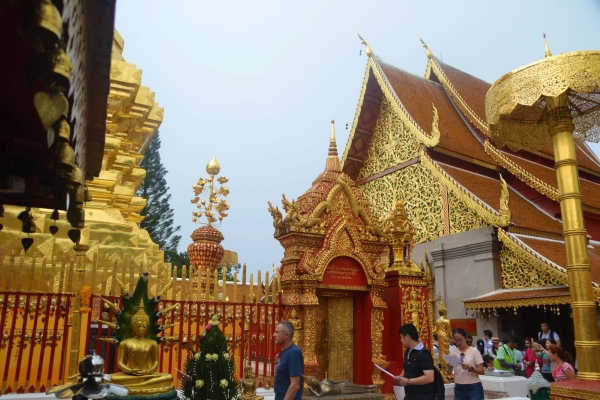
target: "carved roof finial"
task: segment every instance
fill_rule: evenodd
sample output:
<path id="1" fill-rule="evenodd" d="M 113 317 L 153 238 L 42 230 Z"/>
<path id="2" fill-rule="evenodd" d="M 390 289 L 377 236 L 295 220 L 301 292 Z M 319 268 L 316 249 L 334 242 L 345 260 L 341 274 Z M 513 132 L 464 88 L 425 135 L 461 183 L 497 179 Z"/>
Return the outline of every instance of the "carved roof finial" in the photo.
<path id="1" fill-rule="evenodd" d="M 336 136 L 335 131 L 335 121 L 333 118 L 331 121 L 331 125 L 330 142 L 329 155 L 338 155 L 337 152 Z"/>
<path id="2" fill-rule="evenodd" d="M 341 168 L 337 150 L 335 130 L 334 123 L 335 125 L 335 121 L 333 118 L 331 121 L 331 127 L 330 140 L 329 151 L 327 160 L 326 165 L 326 171 L 337 171 L 335 172 L 341 171 Z"/>
<path id="3" fill-rule="evenodd" d="M 426 50 L 426 54 L 429 59 L 433 58 L 433 54 L 429 48 L 420 36 L 420 32 L 418 35 L 419 39 L 421 42 L 423 46 Z"/>
<path id="4" fill-rule="evenodd" d="M 366 53 L 368 57 L 372 57 L 373 53 L 372 49 L 371 48 L 368 44 L 362 37 L 359 32 L 358 26 L 357 28 L 357 34 L 361 41 L 361 45 L 362 43 L 366 48 Z"/>
<path id="5" fill-rule="evenodd" d="M 543 35 L 545 46 L 545 57 L 551 57 L 552 55 L 551 51 L 550 51 L 548 43 L 546 37 L 545 32 Z"/>

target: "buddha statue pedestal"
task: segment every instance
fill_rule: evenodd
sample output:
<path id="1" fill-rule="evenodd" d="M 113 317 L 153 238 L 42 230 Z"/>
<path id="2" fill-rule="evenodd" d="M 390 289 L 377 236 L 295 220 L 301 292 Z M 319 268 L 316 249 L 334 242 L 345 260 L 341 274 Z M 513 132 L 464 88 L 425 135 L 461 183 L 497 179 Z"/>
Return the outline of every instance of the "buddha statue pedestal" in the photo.
<path id="1" fill-rule="evenodd" d="M 303 394 L 303 398 L 308 399 L 316 399 L 324 397 L 333 400 L 359 400 L 363 399 L 384 400 L 385 396 L 378 393 L 377 385 L 362 385 L 356 384 L 346 381 L 332 381 L 327 378 L 320 382 L 315 377 L 309 376 L 305 376 L 308 387 Z"/>

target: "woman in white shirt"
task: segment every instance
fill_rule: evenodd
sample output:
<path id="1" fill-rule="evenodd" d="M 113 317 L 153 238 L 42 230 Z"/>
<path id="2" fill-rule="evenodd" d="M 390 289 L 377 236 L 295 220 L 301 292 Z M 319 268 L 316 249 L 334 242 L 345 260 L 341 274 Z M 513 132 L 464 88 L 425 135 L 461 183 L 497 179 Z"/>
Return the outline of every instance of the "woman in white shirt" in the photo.
<path id="1" fill-rule="evenodd" d="M 453 368 L 455 380 L 455 386 L 454 390 L 455 400 L 480 400 L 484 398 L 484 394 L 482 385 L 479 376 L 485 373 L 483 360 L 479 351 L 475 348 L 468 345 L 466 341 L 467 336 L 465 331 L 461 328 L 457 328 L 452 332 L 454 341 L 457 347 L 450 352 L 450 354 L 459 357 L 461 363 Z"/>

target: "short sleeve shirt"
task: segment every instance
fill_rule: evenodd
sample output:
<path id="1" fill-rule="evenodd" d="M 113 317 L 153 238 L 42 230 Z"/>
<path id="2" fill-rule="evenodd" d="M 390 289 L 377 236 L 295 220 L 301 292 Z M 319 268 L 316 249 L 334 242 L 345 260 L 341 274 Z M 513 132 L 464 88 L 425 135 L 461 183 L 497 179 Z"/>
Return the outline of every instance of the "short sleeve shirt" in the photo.
<path id="1" fill-rule="evenodd" d="M 300 386 L 293 400 L 300 400 L 302 397 L 304 383 L 304 379 L 302 376 L 304 373 L 304 361 L 302 352 L 299 347 L 292 343 L 289 347 L 281 351 L 275 365 L 274 389 L 275 395 L 275 400 L 283 400 L 288 389 L 291 383 L 291 377 L 300 376 Z"/>
<path id="2" fill-rule="evenodd" d="M 552 339 L 556 341 L 560 341 L 560 339 L 559 335 L 551 330 L 549 330 L 548 333 L 539 332 L 538 337 L 540 339 Z"/>
<path id="3" fill-rule="evenodd" d="M 471 366 L 475 367 L 480 364 L 483 364 L 483 359 L 479 351 L 474 348 L 470 347 L 465 351 L 463 352 L 458 348 L 451 351 L 449 355 L 455 355 L 460 358 L 462 353 L 464 354 L 463 363 Z M 473 372 L 469 372 L 468 370 L 464 370 L 460 365 L 454 368 L 455 383 L 462 384 L 472 384 L 480 382 L 479 375 Z"/>
<path id="4" fill-rule="evenodd" d="M 502 345 L 504 346 L 499 347 L 497 354 L 497 360 L 504 360 L 508 363 L 513 364 L 517 364 L 518 362 L 518 358 L 516 350 L 512 349 L 511 349 L 506 345 Z M 513 368 L 509 368 L 506 370 L 510 371 L 513 371 Z M 497 365 L 496 368 L 498 368 L 499 367 Z"/>
<path id="5" fill-rule="evenodd" d="M 542 361 L 541 373 L 551 373 L 552 371 L 552 363 L 549 357 L 546 353 L 542 351 L 542 352 L 539 353 Z"/>
<path id="6" fill-rule="evenodd" d="M 420 345 L 413 350 L 409 349 L 405 350 L 404 363 L 404 377 L 412 379 L 424 375 L 423 371 L 429 370 L 433 371 L 434 367 L 433 359 L 431 353 Z M 417 400 L 429 400 L 434 399 L 434 387 L 433 382 L 425 385 L 413 385 L 405 386 L 405 392 L 406 398 Z"/>
<path id="7" fill-rule="evenodd" d="M 559 366 L 554 367 L 554 369 L 552 373 L 553 378 L 557 381 L 564 381 L 568 380 L 568 378 L 565 373 L 566 370 L 574 370 L 573 366 L 569 363 L 568 362 L 564 362 Z"/>

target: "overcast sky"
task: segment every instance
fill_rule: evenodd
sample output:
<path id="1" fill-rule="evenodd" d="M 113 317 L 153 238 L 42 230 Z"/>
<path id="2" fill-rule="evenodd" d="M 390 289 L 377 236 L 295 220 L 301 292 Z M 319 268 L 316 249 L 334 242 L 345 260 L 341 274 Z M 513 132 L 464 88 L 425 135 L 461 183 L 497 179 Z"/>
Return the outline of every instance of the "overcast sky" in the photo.
<path id="1" fill-rule="evenodd" d="M 229 178 L 231 212 L 220 228 L 225 237 L 223 247 L 238 252 L 240 261 L 253 271 L 270 269 L 272 263 L 279 265 L 284 250 L 273 237 L 272 220 L 267 210 L 267 200 L 280 205 L 282 191 L 290 198 L 298 198 L 325 167 L 331 118 L 335 118 L 339 151 L 342 155 L 354 116 L 366 64 L 366 56 L 355 33 L 357 26 L 376 54 L 387 62 L 422 77 L 427 60 L 417 36 L 419 32 L 433 52 L 446 63 L 491 83 L 511 70 L 542 58 L 545 53 L 541 34 L 546 33 L 553 54 L 582 50 L 600 50 L 600 0 L 549 1 L 354 1 L 192 1 L 122 0 L 117 3 L 116 26 L 125 40 L 124 58 L 143 70 L 142 83 L 156 93 L 156 100 L 165 109 L 164 120 L 160 128 L 162 162 L 169 172 L 166 177 L 170 190 L 176 225 L 181 225 L 181 252 L 191 241 L 192 184 L 200 177 L 206 177 L 205 165 L 216 155 L 221 167 L 221 174 Z"/>

